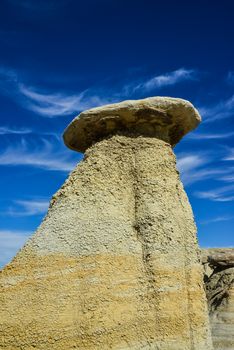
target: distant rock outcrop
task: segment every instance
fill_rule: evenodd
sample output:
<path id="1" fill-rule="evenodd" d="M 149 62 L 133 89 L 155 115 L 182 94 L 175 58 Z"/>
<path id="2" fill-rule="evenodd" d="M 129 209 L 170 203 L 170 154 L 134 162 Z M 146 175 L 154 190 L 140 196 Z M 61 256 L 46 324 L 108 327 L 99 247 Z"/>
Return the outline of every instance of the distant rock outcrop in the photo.
<path id="1" fill-rule="evenodd" d="M 70 148 L 85 152 L 84 160 L 77 166 L 63 186 L 52 199 L 48 213 L 37 231 L 9 265 L 4 268 L 1 274 L 0 325 L 1 329 L 0 350 L 69 350 L 73 349 L 88 350 L 154 350 L 212 350 L 207 306 L 203 282 L 203 274 L 192 211 L 180 180 L 172 147 L 188 132 L 197 126 L 200 120 L 199 114 L 189 102 L 179 99 L 159 97 L 136 101 L 127 101 L 86 111 L 71 123 L 64 135 L 65 142 Z"/>
<path id="2" fill-rule="evenodd" d="M 202 260 L 205 271 L 205 279 L 207 296 L 210 312 L 210 318 L 214 348 L 218 350 L 234 350 L 234 248 L 218 248 L 216 249 L 207 249 L 202 251 Z"/>

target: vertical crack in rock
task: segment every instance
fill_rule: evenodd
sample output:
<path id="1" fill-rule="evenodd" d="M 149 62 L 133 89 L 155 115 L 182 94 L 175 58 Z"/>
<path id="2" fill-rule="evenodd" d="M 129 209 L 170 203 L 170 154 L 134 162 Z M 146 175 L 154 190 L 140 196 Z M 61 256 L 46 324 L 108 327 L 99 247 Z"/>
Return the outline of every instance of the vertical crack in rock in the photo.
<path id="1" fill-rule="evenodd" d="M 137 145 L 132 148 L 132 156 L 133 160 L 132 169 L 133 177 L 132 181 L 133 185 L 134 209 L 134 221 L 133 226 L 135 230 L 137 240 L 140 242 L 142 251 L 142 261 L 146 277 L 147 287 L 148 291 L 149 305 L 152 306 L 152 302 L 155 309 L 157 306 L 155 303 L 155 299 L 157 295 L 157 292 L 155 288 L 156 277 L 154 271 L 151 261 L 151 255 L 149 247 L 149 243 L 146 238 L 144 230 L 142 230 L 143 226 L 144 225 L 148 226 L 147 229 L 151 226 L 150 222 L 147 223 L 146 221 L 142 222 L 138 216 L 139 212 L 139 204 L 140 198 L 139 189 L 140 185 L 139 175 L 139 171 L 137 163 L 137 157 L 138 149 Z"/>

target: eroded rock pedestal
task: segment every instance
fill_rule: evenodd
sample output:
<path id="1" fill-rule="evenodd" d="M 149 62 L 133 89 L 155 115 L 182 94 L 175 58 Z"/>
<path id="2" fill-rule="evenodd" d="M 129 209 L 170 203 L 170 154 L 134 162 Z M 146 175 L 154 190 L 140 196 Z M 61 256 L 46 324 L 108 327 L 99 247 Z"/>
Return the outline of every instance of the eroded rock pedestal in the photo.
<path id="1" fill-rule="evenodd" d="M 212 330 L 212 336 L 215 350 L 234 350 L 234 248 L 218 248 L 216 249 L 207 249 L 202 251 L 202 260 L 205 271 L 205 281 L 210 314 L 210 319 Z"/>
<path id="2" fill-rule="evenodd" d="M 66 182 L 53 198 L 47 215 L 37 231 L 9 265 L 2 271 L 1 282 L 1 349 L 64 349 L 105 349 L 212 350 L 206 301 L 203 284 L 203 273 L 199 258 L 195 226 L 191 209 L 176 169 L 176 161 L 170 144 L 163 139 L 169 134 L 165 130 L 162 139 L 149 134 L 154 130 L 163 129 L 162 120 L 156 112 L 150 111 L 151 105 L 140 101 L 145 110 L 142 115 L 138 114 L 137 121 L 142 120 L 142 127 L 118 127 L 116 134 L 110 117 L 100 125 L 100 131 L 112 127 L 113 134 L 103 136 L 87 149 L 84 159 L 71 174 Z M 171 99 L 174 104 L 182 109 L 178 119 L 183 124 L 183 112 L 188 106 L 190 114 L 195 112 L 187 101 Z M 155 104 L 166 101 L 161 98 L 150 101 Z M 152 128 L 148 128 L 149 118 L 156 123 Z M 177 136 L 183 134 L 182 127 L 177 126 Z M 167 108 L 160 110 L 167 116 Z"/>

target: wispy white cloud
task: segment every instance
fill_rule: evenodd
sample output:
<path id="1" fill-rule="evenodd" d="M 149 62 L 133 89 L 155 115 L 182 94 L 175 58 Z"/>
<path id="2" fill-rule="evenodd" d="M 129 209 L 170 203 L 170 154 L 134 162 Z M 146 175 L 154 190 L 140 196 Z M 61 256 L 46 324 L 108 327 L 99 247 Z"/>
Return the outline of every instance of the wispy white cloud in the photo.
<path id="1" fill-rule="evenodd" d="M 1 79 L 0 80 L 0 85 L 2 89 L 4 85 L 4 84 L 8 82 L 9 83 L 13 82 L 17 82 L 18 80 L 18 76 L 15 70 L 9 68 L 4 66 L 0 66 L 0 75 Z"/>
<path id="2" fill-rule="evenodd" d="M 220 133 L 204 133 L 195 132 L 191 133 L 190 132 L 187 136 L 186 134 L 187 139 L 201 140 L 204 139 L 220 139 L 229 138 L 233 136 L 234 136 L 234 132 Z"/>
<path id="3" fill-rule="evenodd" d="M 16 217 L 21 216 L 25 216 L 40 215 L 45 213 L 48 209 L 49 202 L 48 199 L 33 199 L 29 200 L 14 200 L 14 207 L 10 207 L 4 214 L 7 214 Z"/>
<path id="4" fill-rule="evenodd" d="M 78 113 L 80 111 L 104 104 L 113 102 L 113 99 L 104 96 L 99 96 L 94 89 L 87 89 L 78 93 L 72 94 L 61 92 L 50 92 L 44 89 L 40 89 L 32 86 L 28 86 L 24 84 L 18 72 L 15 71 L 6 67 L 0 67 L 0 91 L 6 95 L 24 108 L 45 117 L 55 117 Z"/>
<path id="5" fill-rule="evenodd" d="M 215 159 L 210 153 L 190 154 L 182 153 L 177 156 L 177 167 L 181 174 L 181 179 L 185 185 L 190 185 L 194 183 L 199 181 L 203 181 L 209 179 L 215 179 L 222 180 L 224 176 L 230 176 L 234 170 L 230 167 L 220 166 L 214 163 Z"/>
<path id="6" fill-rule="evenodd" d="M 8 230 L 0 230 L 0 268 L 2 265 L 2 267 L 12 259 L 16 253 L 25 243 L 31 233 L 31 232 L 26 231 Z"/>
<path id="7" fill-rule="evenodd" d="M 205 178 L 209 177 L 211 169 L 202 169 L 201 167 L 208 164 L 211 161 L 207 154 L 186 154 L 182 153 L 184 154 L 179 154 L 177 157 L 177 167 L 181 174 L 181 178 L 184 184 L 187 185 L 191 184 L 195 182 L 203 180 Z"/>
<path id="8" fill-rule="evenodd" d="M 24 134 L 28 134 L 32 132 L 32 130 L 28 128 L 19 128 L 21 129 L 12 128 L 7 126 L 3 126 L 1 127 L 0 125 L 0 135 L 14 134 L 18 134 L 20 135 Z"/>
<path id="9" fill-rule="evenodd" d="M 224 216 L 219 216 L 205 220 L 202 220 L 198 223 L 203 224 L 207 224 L 220 222 L 233 220 L 234 218 L 234 216 L 232 215 L 222 215 Z"/>
<path id="10" fill-rule="evenodd" d="M 179 154 L 177 157 L 177 169 L 178 167 L 179 171 L 184 172 L 190 171 L 207 163 L 208 159 L 206 155 L 190 154 Z"/>
<path id="11" fill-rule="evenodd" d="M 70 155 L 71 153 L 60 147 L 59 148 L 59 144 L 53 144 L 44 138 L 42 138 L 36 146 L 30 143 L 23 139 L 18 143 L 14 145 L 12 144 L 5 149 L 0 156 L 0 166 L 29 166 L 46 170 L 69 171 L 73 169 L 78 160 L 79 159 L 73 160 Z"/>
<path id="12" fill-rule="evenodd" d="M 227 185 L 229 186 L 225 186 L 214 189 L 207 191 L 198 191 L 194 192 L 194 195 L 199 198 L 206 199 L 213 201 L 223 202 L 232 201 L 234 200 L 234 185 Z"/>
<path id="13" fill-rule="evenodd" d="M 221 119 L 229 118 L 233 116 L 234 116 L 234 95 L 231 96 L 231 97 L 225 100 L 220 101 L 216 104 L 208 107 L 202 107 L 198 108 L 199 111 L 203 119 L 203 123 L 207 123 L 215 121 Z"/>
<path id="14" fill-rule="evenodd" d="M 234 84 L 234 71 L 229 71 L 227 77 L 227 82 L 231 84 Z"/>
<path id="15" fill-rule="evenodd" d="M 233 161 L 234 159 L 234 148 L 229 148 L 228 150 L 228 154 L 222 159 L 229 161 Z"/>
<path id="16" fill-rule="evenodd" d="M 109 103 L 117 102 L 127 97 L 134 97 L 134 95 L 145 94 L 151 91 L 159 89 L 163 87 L 177 84 L 184 81 L 195 80 L 199 77 L 197 71 L 190 69 L 181 68 L 177 70 L 149 78 L 149 79 L 131 83 L 124 86 L 118 92 L 113 88 L 102 87 L 97 88 L 91 87 L 77 93 L 53 92 L 48 91 L 45 89 L 25 84 L 17 72 L 0 66 L 0 74 L 3 78 L 3 82 L 0 86 L 2 92 L 3 90 L 10 98 L 14 97 L 14 101 L 16 102 L 26 109 L 45 117 L 55 117 L 78 113 L 83 110 Z"/>
<path id="17" fill-rule="evenodd" d="M 180 69 L 160 75 L 152 77 L 144 81 L 139 82 L 136 84 L 132 83 L 125 86 L 124 89 L 125 94 L 129 95 L 130 94 L 138 92 L 144 93 L 163 88 L 164 87 L 174 85 L 184 81 L 195 80 L 199 79 L 198 78 L 198 74 L 196 70 L 190 69 L 180 68 Z"/>
<path id="18" fill-rule="evenodd" d="M 199 181 L 203 181 L 209 179 L 213 179 L 218 178 L 222 175 L 229 173 L 231 171 L 228 169 L 210 168 L 211 169 L 205 168 L 207 169 L 199 169 L 192 173 L 190 173 L 182 174 L 182 179 L 185 185 L 188 185 Z"/>
<path id="19" fill-rule="evenodd" d="M 220 180 L 227 182 L 234 182 L 234 170 L 233 169 L 231 170 L 232 174 L 220 177 Z"/>
<path id="20" fill-rule="evenodd" d="M 63 93 L 49 93 L 37 90 L 34 88 L 19 84 L 18 87 L 19 91 L 24 98 L 21 102 L 25 108 L 45 117 L 54 117 L 67 115 L 77 113 L 80 111 L 104 104 L 110 102 L 110 100 L 94 95 L 87 90 L 84 91 L 78 94 L 70 95 Z"/>

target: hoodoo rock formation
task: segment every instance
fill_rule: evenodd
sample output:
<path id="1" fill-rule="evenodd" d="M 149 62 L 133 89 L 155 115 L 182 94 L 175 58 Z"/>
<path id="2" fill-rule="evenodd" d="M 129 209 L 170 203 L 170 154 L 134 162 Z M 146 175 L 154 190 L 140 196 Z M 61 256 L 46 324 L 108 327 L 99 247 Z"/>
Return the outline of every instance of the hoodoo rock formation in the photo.
<path id="1" fill-rule="evenodd" d="M 205 279 L 208 303 L 209 304 L 210 318 L 214 348 L 217 350 L 234 350 L 234 248 L 219 248 L 217 249 L 211 249 L 203 250 L 202 255 L 202 261 L 205 271 Z"/>
<path id="2" fill-rule="evenodd" d="M 200 115 L 190 103 L 181 99 L 157 97 L 134 101 L 129 101 L 97 108 L 84 112 L 69 125 L 64 134 L 64 141 L 68 147 L 85 153 L 84 159 L 75 169 L 62 187 L 53 198 L 47 215 L 36 232 L 11 263 L 4 268 L 1 275 L 0 327 L 1 333 L 0 348 L 6 350 L 21 349 L 56 350 L 84 349 L 96 350 L 123 349 L 192 350 L 212 350 L 206 299 L 203 284 L 203 272 L 199 257 L 195 226 L 192 211 L 180 180 L 172 147 L 187 133 L 200 123 Z"/>

